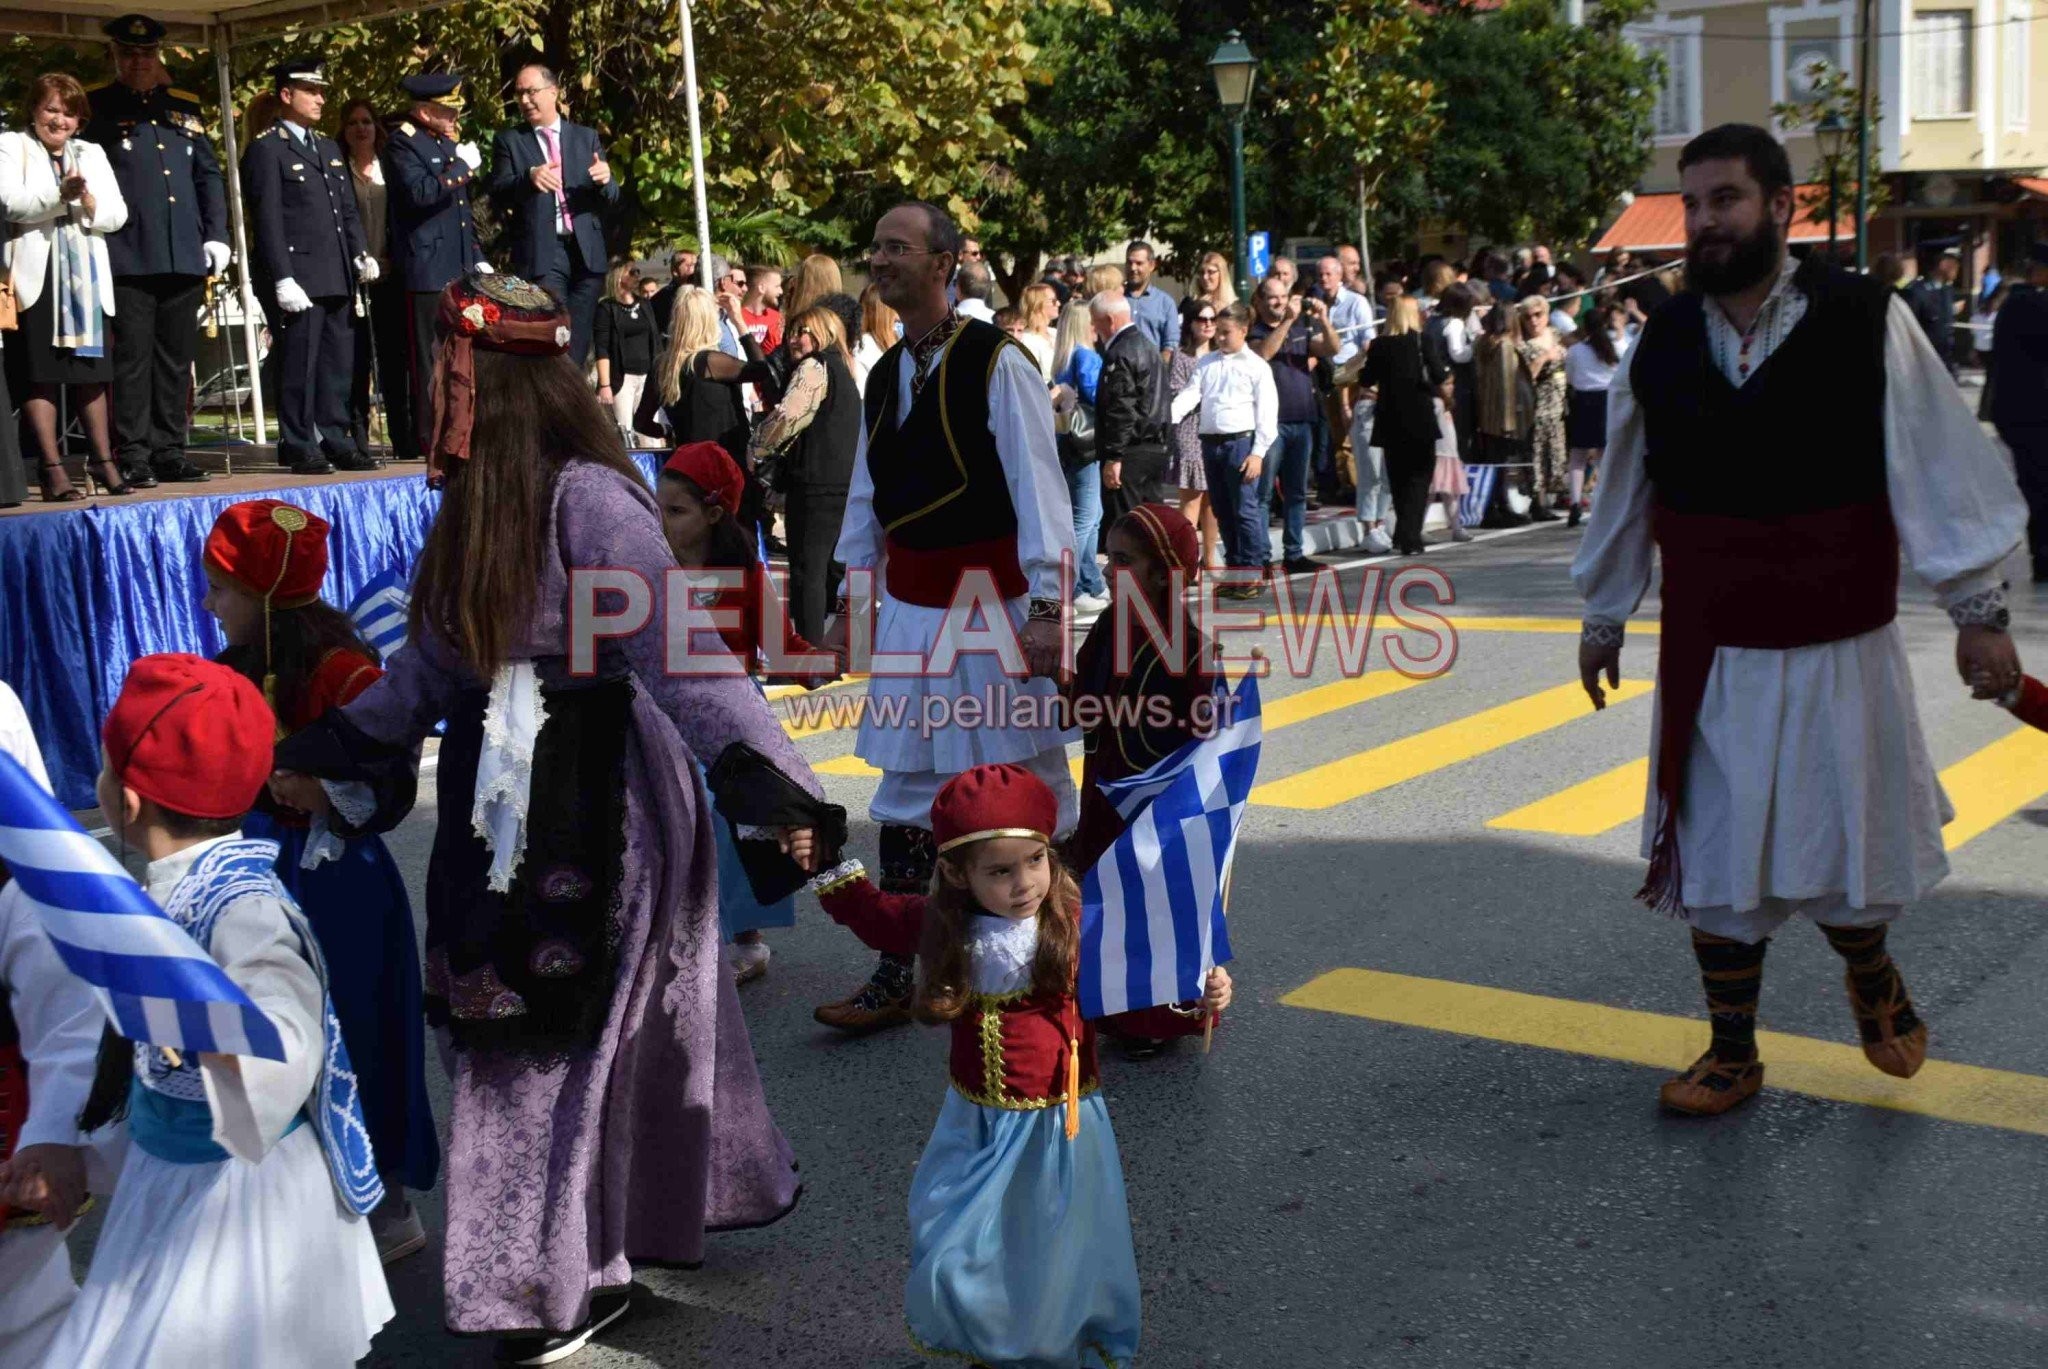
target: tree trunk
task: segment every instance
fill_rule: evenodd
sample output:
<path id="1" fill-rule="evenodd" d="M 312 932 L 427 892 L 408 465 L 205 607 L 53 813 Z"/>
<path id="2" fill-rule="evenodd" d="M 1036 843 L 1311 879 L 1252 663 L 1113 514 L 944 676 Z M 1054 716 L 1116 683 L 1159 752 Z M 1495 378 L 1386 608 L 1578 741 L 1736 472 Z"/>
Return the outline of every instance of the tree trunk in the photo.
<path id="1" fill-rule="evenodd" d="M 1003 293 L 1007 305 L 1018 305 L 1023 289 L 1037 281 L 1043 256 L 1035 250 L 1013 252 L 1010 256 L 1010 268 L 1006 270 L 998 268 L 995 272 L 996 281 Z M 992 265 L 999 259 L 991 255 L 989 259 Z"/>

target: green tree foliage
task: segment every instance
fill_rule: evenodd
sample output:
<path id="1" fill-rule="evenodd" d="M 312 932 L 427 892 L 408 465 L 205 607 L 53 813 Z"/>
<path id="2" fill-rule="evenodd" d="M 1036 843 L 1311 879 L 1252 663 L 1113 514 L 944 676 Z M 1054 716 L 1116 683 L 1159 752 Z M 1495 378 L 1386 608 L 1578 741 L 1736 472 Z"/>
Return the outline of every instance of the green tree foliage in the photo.
<path id="1" fill-rule="evenodd" d="M 1622 33 L 1625 24 L 1645 12 L 1648 0 L 1614 0 L 1588 5 L 1583 25 L 1569 25 L 1551 0 L 1509 0 L 1501 9 L 1482 14 L 1458 4 L 1435 12 L 1424 23 L 1424 38 L 1413 59 L 1451 114 L 1419 170 L 1426 197 L 1407 206 L 1497 242 L 1538 238 L 1570 243 L 1585 241 L 1606 216 L 1617 197 L 1635 183 L 1649 159 L 1654 104 L 1662 73 L 1659 60 L 1639 54 Z"/>
<path id="2" fill-rule="evenodd" d="M 1808 68 L 1810 100 L 1774 103 L 1771 113 L 1781 125 L 1789 128 L 1810 127 L 1833 114 L 1850 133 L 1836 167 L 1841 204 L 1829 204 L 1828 187 L 1831 166 L 1816 144 L 1815 158 L 1807 177 L 1817 188 L 1803 198 L 1796 212 L 1798 220 L 1826 226 L 1830 219 L 1853 214 L 1858 181 L 1854 136 L 1863 94 L 1846 73 L 1827 63 L 1816 61 Z M 1882 173 L 1877 139 L 1872 136 L 1864 175 L 1869 185 L 1868 209 L 1873 214 L 1888 201 L 1888 186 Z M 1869 115 L 1873 129 L 1880 122 L 1880 100 L 1872 93 Z"/>
<path id="3" fill-rule="evenodd" d="M 1405 0 L 1324 0 L 1320 7 L 1326 11 L 1318 52 L 1309 66 L 1307 102 L 1316 115 L 1318 146 L 1349 163 L 1361 203 L 1368 208 L 1377 205 L 1381 188 L 1390 176 L 1418 178 L 1443 130 L 1443 106 L 1431 81 L 1416 74 L 1415 56 L 1423 39 L 1417 11 Z"/>

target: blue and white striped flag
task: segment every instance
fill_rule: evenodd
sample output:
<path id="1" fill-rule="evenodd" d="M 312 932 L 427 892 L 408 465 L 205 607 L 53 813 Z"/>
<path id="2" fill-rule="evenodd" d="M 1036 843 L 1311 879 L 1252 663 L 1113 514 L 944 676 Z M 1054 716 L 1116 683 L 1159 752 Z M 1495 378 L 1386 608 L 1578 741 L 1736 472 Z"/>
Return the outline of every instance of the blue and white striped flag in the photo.
<path id="1" fill-rule="evenodd" d="M 1467 465 L 1468 491 L 1462 498 L 1460 504 L 1460 523 L 1467 528 L 1478 526 L 1483 522 L 1499 471 L 1498 466 L 1484 465 Z"/>
<path id="2" fill-rule="evenodd" d="M 394 565 L 366 583 L 347 611 L 366 641 L 386 661 L 406 640 L 410 601 L 409 582 Z"/>
<path id="3" fill-rule="evenodd" d="M 1256 677 L 1248 671 L 1232 694 L 1219 699 L 1225 724 L 1214 737 L 1194 741 L 1139 774 L 1099 786 L 1130 825 L 1083 878 L 1078 996 L 1083 1015 L 1092 1018 L 1204 997 L 1208 969 L 1231 958 L 1224 913 L 1224 897 L 1237 837 L 1254 780 L 1261 746 L 1261 712 Z"/>
<path id="4" fill-rule="evenodd" d="M 0 752 L 0 853 L 66 967 L 92 987 L 111 1021 L 123 1035 L 158 1047 L 285 1060 L 284 1046 L 277 1028 L 180 925 L 164 914 L 103 846 L 91 838 L 12 756 Z"/>

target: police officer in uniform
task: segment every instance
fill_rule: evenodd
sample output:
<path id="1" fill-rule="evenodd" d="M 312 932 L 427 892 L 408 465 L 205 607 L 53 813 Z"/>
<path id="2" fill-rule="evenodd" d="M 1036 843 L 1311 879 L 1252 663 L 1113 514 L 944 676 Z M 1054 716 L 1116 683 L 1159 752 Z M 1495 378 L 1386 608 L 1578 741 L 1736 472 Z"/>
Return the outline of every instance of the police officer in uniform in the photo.
<path id="1" fill-rule="evenodd" d="M 167 85 L 157 56 L 165 25 L 144 15 L 129 13 L 102 26 L 112 43 L 117 78 L 90 90 L 91 116 L 82 136 L 104 148 L 129 209 L 128 223 L 107 239 L 116 308 L 111 318 L 113 375 L 112 398 L 117 460 L 128 483 L 142 488 L 166 481 L 203 481 L 207 474 L 186 457 L 188 394 L 206 276 L 224 274 L 230 259 L 227 211 L 222 171 L 206 131 L 199 97 Z"/>
<path id="2" fill-rule="evenodd" d="M 470 201 L 472 182 L 482 159 L 474 142 L 455 142 L 458 118 L 464 103 L 460 77 L 442 72 L 408 75 L 400 84 L 414 100 L 409 115 L 391 130 L 383 156 L 390 215 L 389 251 L 394 269 L 401 273 L 411 301 L 411 345 L 415 425 L 423 451 L 431 442 L 432 409 L 431 390 L 437 347 L 434 323 L 442 290 L 474 267 L 488 271 L 479 248 Z"/>
<path id="3" fill-rule="evenodd" d="M 271 71 L 283 109 L 280 122 L 252 142 L 241 164 L 241 181 L 253 234 L 254 280 L 266 314 L 278 360 L 279 459 L 299 475 L 374 469 L 376 464 L 355 445 L 348 407 L 353 361 L 354 293 L 358 282 L 375 282 L 379 268 L 366 252 L 348 168 L 338 145 L 315 131 L 325 103 L 326 78 L 321 60 L 310 54 L 277 64 Z"/>

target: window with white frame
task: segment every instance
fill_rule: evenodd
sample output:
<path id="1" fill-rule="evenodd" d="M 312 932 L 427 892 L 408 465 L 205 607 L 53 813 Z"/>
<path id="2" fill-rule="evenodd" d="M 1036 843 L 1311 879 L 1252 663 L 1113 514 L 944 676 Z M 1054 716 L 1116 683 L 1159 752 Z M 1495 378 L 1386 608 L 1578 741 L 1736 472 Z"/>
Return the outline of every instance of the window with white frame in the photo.
<path id="1" fill-rule="evenodd" d="M 1687 139 L 1700 132 L 1700 22 L 1696 19 L 1650 23 L 1628 28 L 1628 35 L 1640 52 L 1663 57 L 1664 77 L 1653 112 L 1654 134 L 1659 139 Z"/>
<path id="2" fill-rule="evenodd" d="M 2003 67 L 2001 78 L 2005 123 L 2009 128 L 2023 129 L 2028 126 L 2030 114 L 2028 96 L 2030 70 L 2031 18 L 2028 0 L 2006 0 L 2002 39 Z"/>
<path id="3" fill-rule="evenodd" d="M 1948 10 L 1918 12 L 1912 18 L 1912 113 L 1918 119 L 1966 116 L 1974 112 L 1972 55 L 1973 39 L 1973 10 Z"/>

